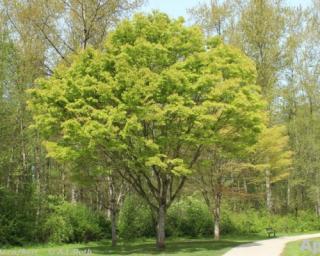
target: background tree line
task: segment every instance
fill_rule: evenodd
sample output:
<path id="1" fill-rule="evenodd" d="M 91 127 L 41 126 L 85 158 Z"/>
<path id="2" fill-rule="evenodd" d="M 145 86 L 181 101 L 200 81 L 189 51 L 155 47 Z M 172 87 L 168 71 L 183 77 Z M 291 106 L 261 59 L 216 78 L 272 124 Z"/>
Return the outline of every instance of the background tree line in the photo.
<path id="1" fill-rule="evenodd" d="M 196 214 L 203 221 L 192 235 L 205 235 L 213 233 L 218 240 L 221 232 L 257 232 L 274 222 L 283 230 L 293 230 L 302 217 L 312 220 L 302 230 L 319 228 L 312 225 L 313 214 L 320 216 L 320 180 L 318 152 L 319 142 L 318 130 L 319 118 L 318 110 L 319 76 L 320 2 L 315 0 L 310 8 L 291 8 L 282 1 L 265 0 L 237 1 L 216 1 L 212 0 L 188 10 L 190 20 L 201 27 L 207 37 L 216 36 L 225 43 L 240 49 L 256 63 L 257 81 L 267 105 L 268 114 L 264 117 L 266 126 L 256 143 L 239 143 L 239 147 L 224 151 L 224 147 L 216 147 L 205 150 L 195 165 L 200 171 L 184 180 L 183 174 L 178 181 L 163 179 L 178 192 L 171 195 L 176 202 L 168 210 L 167 233 L 174 235 L 190 235 L 186 228 Z M 79 50 L 92 46 L 97 49 L 102 49 L 109 34 L 119 23 L 143 5 L 143 1 L 95 1 L 89 0 L 61 1 L 4 1 L 0 2 L 0 49 L 1 113 L 0 128 L 1 216 L 0 240 L 4 243 L 21 243 L 25 241 L 40 241 L 44 237 L 57 241 L 80 241 L 100 238 L 107 233 L 111 233 L 115 245 L 118 230 L 123 238 L 140 214 L 147 217 L 149 230 L 136 233 L 145 236 L 153 235 L 157 220 L 152 207 L 155 197 L 151 194 L 157 190 L 152 183 L 137 180 L 138 175 L 130 177 L 116 173 L 97 161 L 96 156 L 85 152 L 74 162 L 65 160 L 67 152 L 52 150 L 48 157 L 48 148 L 43 145 L 43 132 L 36 127 L 26 103 L 29 98 L 28 90 L 34 88 L 36 79 L 40 77 L 51 77 L 57 66 L 70 66 Z M 232 212 L 244 213 L 250 208 L 250 215 L 257 216 L 261 213 L 265 218 L 238 226 L 233 219 Z M 134 208 L 134 202 L 141 202 L 132 193 L 138 194 L 147 201 L 145 211 Z M 293 224 L 287 223 L 278 215 L 291 215 Z M 161 167 L 163 160 L 153 159 L 150 165 Z M 90 228 L 84 232 L 83 218 L 88 220 Z M 230 141 L 221 139 L 221 144 L 231 147 Z M 190 221 L 178 218 L 180 212 Z M 174 163 L 182 173 L 189 170 L 182 170 L 178 163 Z M 198 157 L 196 148 L 191 157 Z M 206 228 L 215 224 L 215 228 Z"/>

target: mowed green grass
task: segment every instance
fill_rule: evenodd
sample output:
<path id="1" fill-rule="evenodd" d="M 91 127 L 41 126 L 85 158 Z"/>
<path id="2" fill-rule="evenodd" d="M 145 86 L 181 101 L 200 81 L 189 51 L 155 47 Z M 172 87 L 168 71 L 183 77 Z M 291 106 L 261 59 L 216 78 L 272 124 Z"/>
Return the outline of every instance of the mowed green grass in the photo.
<path id="1" fill-rule="evenodd" d="M 167 241 L 167 246 L 165 251 L 161 252 L 155 249 L 154 240 L 141 240 L 134 242 L 120 242 L 118 246 L 114 248 L 112 248 L 109 241 L 104 241 L 85 244 L 52 245 L 33 246 L 29 246 L 21 248 L 0 249 L 0 256 L 71 256 L 90 255 L 94 256 L 113 255 L 149 256 L 152 255 L 165 255 L 184 256 L 188 255 L 197 256 L 220 256 L 232 248 L 239 245 L 264 238 L 263 236 L 255 235 L 251 236 L 237 237 L 234 236 L 226 237 L 218 241 L 213 241 L 213 239 L 171 239 Z"/>
<path id="2" fill-rule="evenodd" d="M 311 242 L 308 244 L 304 244 L 303 248 L 301 248 L 303 244 L 304 240 L 297 241 L 288 243 L 285 248 L 283 254 L 282 252 L 282 256 L 320 256 L 320 239 L 318 238 L 316 239 L 306 240 Z M 319 243 L 319 245 L 318 248 L 316 243 Z M 311 251 L 314 249 L 316 251 Z M 314 246 L 317 247 L 317 248 L 314 248 Z"/>

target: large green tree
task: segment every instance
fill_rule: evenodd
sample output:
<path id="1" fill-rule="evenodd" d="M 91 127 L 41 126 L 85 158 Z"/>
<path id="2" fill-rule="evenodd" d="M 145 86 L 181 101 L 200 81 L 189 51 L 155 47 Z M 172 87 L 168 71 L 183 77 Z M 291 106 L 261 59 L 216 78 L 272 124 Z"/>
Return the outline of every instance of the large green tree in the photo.
<path id="1" fill-rule="evenodd" d="M 235 149 L 253 142 L 260 131 L 263 104 L 255 80 L 256 76 L 254 63 L 238 50 L 224 45 L 218 40 L 212 39 L 207 42 L 198 27 L 184 27 L 182 19 L 172 20 L 165 14 L 155 12 L 149 16 L 137 15 L 132 20 L 121 23 L 109 37 L 102 51 L 89 49 L 74 57 L 71 67 L 60 66 L 51 78 L 39 80 L 37 89 L 32 90 L 30 105 L 34 113 L 34 121 L 47 139 L 47 149 L 53 157 L 66 158 L 74 161 L 87 155 L 94 158 L 103 167 L 119 174 L 144 198 L 153 211 L 157 221 L 157 248 L 165 248 L 165 226 L 166 212 L 182 188 L 188 176 L 195 172 L 195 164 L 205 149 L 215 145 L 228 149 Z"/>

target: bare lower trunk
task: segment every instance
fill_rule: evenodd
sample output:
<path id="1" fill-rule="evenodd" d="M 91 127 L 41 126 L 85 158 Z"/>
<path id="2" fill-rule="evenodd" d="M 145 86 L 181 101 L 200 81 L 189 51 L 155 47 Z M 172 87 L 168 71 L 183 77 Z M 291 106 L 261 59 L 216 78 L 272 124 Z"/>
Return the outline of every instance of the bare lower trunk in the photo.
<path id="1" fill-rule="evenodd" d="M 112 231 L 111 229 L 112 233 L 112 246 L 116 246 L 117 244 L 117 238 L 116 223 L 116 212 L 115 210 L 111 210 L 111 227 Z"/>
<path id="2" fill-rule="evenodd" d="M 41 178 L 42 170 L 41 155 L 42 155 L 41 151 L 41 147 L 39 135 L 38 130 L 36 134 L 35 145 L 35 176 L 36 190 L 39 195 L 42 191 L 41 190 Z"/>
<path id="3" fill-rule="evenodd" d="M 318 186 L 317 188 L 317 194 L 316 209 L 316 213 L 319 218 L 320 216 L 320 189 Z"/>
<path id="4" fill-rule="evenodd" d="M 248 193 L 247 181 L 245 177 L 243 179 L 243 185 L 245 194 L 246 193 Z"/>
<path id="5" fill-rule="evenodd" d="M 166 211 L 166 207 L 163 203 L 161 206 L 160 204 L 158 211 L 157 228 L 157 248 L 161 250 L 165 249 L 165 223 Z"/>
<path id="6" fill-rule="evenodd" d="M 110 211 L 111 223 L 112 243 L 112 246 L 116 246 L 117 242 L 117 238 L 116 223 L 116 205 L 115 190 L 113 177 L 109 177 L 108 179 L 109 183 L 109 197 L 110 203 L 109 207 Z"/>
<path id="7" fill-rule="evenodd" d="M 216 240 L 220 240 L 220 232 L 221 214 L 221 203 L 222 193 L 220 192 L 216 192 L 215 194 L 214 211 L 213 209 L 214 221 L 214 239 Z"/>
<path id="8" fill-rule="evenodd" d="M 270 170 L 266 170 L 266 206 L 269 213 L 273 212 L 272 211 L 272 206 L 273 208 L 272 202 L 272 198 L 271 181 L 271 177 L 270 177 L 271 175 Z"/>
<path id="9" fill-rule="evenodd" d="M 16 191 L 18 193 L 20 188 L 20 184 L 23 184 L 25 179 L 27 175 L 27 161 L 26 150 L 25 133 L 24 114 L 24 108 L 23 106 L 21 110 L 20 125 L 20 130 L 21 142 L 20 146 L 21 150 L 22 170 L 22 172 L 18 178 L 17 182 Z"/>
<path id="10" fill-rule="evenodd" d="M 76 194 L 76 190 L 74 186 L 72 184 L 71 189 L 71 201 L 72 203 L 76 203 L 77 201 Z"/>
<path id="11" fill-rule="evenodd" d="M 66 199 L 66 190 L 65 177 L 65 173 L 63 168 L 61 172 L 62 187 L 62 191 L 63 199 Z"/>
<path id="12" fill-rule="evenodd" d="M 318 218 L 320 217 L 320 206 L 318 201 L 315 207 L 315 211 Z"/>
<path id="13" fill-rule="evenodd" d="M 289 213 L 291 206 L 291 189 L 289 180 L 288 179 L 287 186 L 287 210 Z"/>

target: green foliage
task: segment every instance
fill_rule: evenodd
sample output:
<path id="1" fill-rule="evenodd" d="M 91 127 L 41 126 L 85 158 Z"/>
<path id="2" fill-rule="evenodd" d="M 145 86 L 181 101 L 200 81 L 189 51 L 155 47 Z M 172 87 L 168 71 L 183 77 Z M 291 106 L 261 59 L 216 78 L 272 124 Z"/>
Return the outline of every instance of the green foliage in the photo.
<path id="1" fill-rule="evenodd" d="M 74 57 L 73 64 L 67 68 L 63 66 L 57 69 L 51 78 L 38 80 L 38 88 L 31 91 L 31 99 L 29 105 L 34 114 L 35 125 L 48 139 L 47 148 L 51 157 L 60 160 L 74 160 L 84 154 L 88 157 L 93 156 L 99 161 L 105 162 L 105 154 L 112 159 L 109 164 L 116 168 L 126 169 L 146 173 L 151 169 L 176 176 L 190 174 L 190 162 L 196 153 L 197 146 L 205 144 L 217 144 L 227 150 L 239 150 L 254 143 L 261 127 L 263 103 L 258 88 L 255 84 L 256 75 L 254 63 L 237 49 L 229 47 L 221 43 L 207 44 L 199 28 L 195 27 L 185 27 L 182 20 L 170 20 L 167 15 L 156 12 L 149 16 L 137 15 L 130 21 L 124 21 L 108 38 L 103 51 L 89 49 Z M 171 151 L 176 148 L 189 150 Z"/>
<path id="2" fill-rule="evenodd" d="M 259 211 L 251 209 L 241 212 L 236 212 L 229 210 L 225 210 L 222 216 L 222 234 L 239 234 L 264 233 L 266 227 L 272 227 L 279 233 L 286 233 L 303 232 L 320 230 L 320 220 L 314 213 L 305 211 L 304 212 L 300 212 L 298 216 L 290 215 L 270 215 L 265 211 Z"/>
<path id="3" fill-rule="evenodd" d="M 202 201 L 192 197 L 188 197 L 177 202 L 175 202 L 169 210 L 167 218 L 167 224 L 166 231 L 168 236 L 179 236 L 196 237 L 207 236 L 213 233 L 213 220 L 206 204 Z M 119 233 L 121 237 L 126 239 L 144 237 L 153 237 L 155 234 L 155 225 L 152 217 L 152 213 L 147 204 L 135 196 L 129 196 L 125 200 L 120 212 L 119 219 Z"/>
<path id="4" fill-rule="evenodd" d="M 67 222 L 63 216 L 57 215 L 51 215 L 44 224 L 43 229 L 43 231 L 46 237 L 46 240 L 49 242 L 55 243 L 68 242 L 70 238 L 73 234 L 72 233 L 72 226 Z"/>
<path id="5" fill-rule="evenodd" d="M 235 212 L 228 210 L 224 210 L 222 217 L 222 234 L 243 234 L 258 233 L 263 232 L 266 227 L 271 226 L 266 219 L 266 215 L 258 212 L 254 210 L 249 210 L 242 212 Z"/>
<path id="6" fill-rule="evenodd" d="M 224 44 L 219 40 L 206 40 L 199 27 L 185 27 L 183 19 L 171 20 L 167 14 L 156 12 L 149 15 L 136 14 L 132 20 L 123 21 L 108 37 L 102 50 L 88 49 L 75 56 L 70 66 L 59 66 L 50 78 L 38 80 L 36 89 L 30 90 L 31 99 L 28 104 L 34 115 L 35 126 L 47 140 L 45 144 L 49 156 L 57 160 L 76 162 L 80 159 L 93 159 L 96 164 L 121 174 L 138 192 L 161 219 L 160 209 L 165 209 L 164 214 L 184 185 L 185 177 L 195 172 L 195 163 L 203 152 L 206 146 L 211 148 L 218 147 L 227 152 L 239 154 L 255 143 L 262 127 L 264 112 L 264 103 L 256 83 L 255 64 L 239 50 Z M 164 233 L 164 222 L 156 229 L 159 234 Z M 164 241 L 158 240 L 158 245 L 163 247 Z M 202 230 L 195 230 L 189 234 L 194 235 Z M 188 211 L 190 218 L 197 213 Z"/>
<path id="7" fill-rule="evenodd" d="M 4 189 L 0 189 L 0 244 L 23 245 L 24 243 L 37 242 L 51 242 L 55 243 L 68 242 L 85 242 L 109 237 L 111 233 L 110 222 L 104 216 L 99 213 L 95 213 L 85 206 L 81 204 L 74 204 L 66 202 L 57 197 L 50 197 L 45 200 L 39 201 L 32 191 L 26 192 L 23 198 L 18 194 L 10 193 Z M 42 206 L 42 210 L 38 209 L 37 206 L 40 202 Z"/>
<path id="8" fill-rule="evenodd" d="M 23 197 L 19 194 L 11 193 L 4 189 L 0 187 L 0 244 L 9 244 L 20 245 L 25 242 L 29 242 L 35 239 L 36 229 L 37 228 L 36 221 L 36 211 L 35 202 L 32 196 L 32 190 L 28 191 L 25 191 L 25 195 Z"/>
<path id="9" fill-rule="evenodd" d="M 149 208 L 156 209 L 164 202 L 168 225 L 167 230 L 170 235 L 195 236 L 211 234 L 212 219 L 206 205 L 194 198 L 185 198 L 174 204 L 187 176 L 202 172 L 206 173 L 197 179 L 202 182 L 202 187 L 190 187 L 191 193 L 202 189 L 207 203 L 212 205 L 221 192 L 223 199 L 231 195 L 235 203 L 234 208 L 247 210 L 237 213 L 223 209 L 222 234 L 262 232 L 266 226 L 273 225 L 280 231 L 305 231 L 319 228 L 318 219 L 312 214 L 299 209 L 315 209 L 320 216 L 319 105 L 319 60 L 313 56 L 319 56 L 319 4 L 315 3 L 307 11 L 285 7 L 284 2 L 271 0 L 211 1 L 192 12 L 208 34 L 215 33 L 220 37 L 206 38 L 197 26 L 184 26 L 183 19 L 170 19 L 167 15 L 157 12 L 147 15 L 139 14 L 115 27 L 120 18 L 144 1 L 95 1 L 69 1 L 69 7 L 59 1 L 33 1 L 13 0 L 1 2 L 0 16 L 0 186 L 6 187 L 0 191 L 0 243 L 18 244 L 40 240 L 56 242 L 85 241 L 99 238 L 110 233 L 110 221 L 80 205 L 47 201 L 47 195 L 59 194 L 68 200 L 74 196 L 94 209 L 105 207 L 104 202 L 121 202 L 123 184 L 114 181 L 115 193 L 108 191 L 109 181 L 105 183 L 105 177 L 117 171 L 149 202 L 148 206 L 134 198 L 128 198 L 120 212 L 120 233 L 123 238 L 154 235 L 154 225 Z M 248 209 L 242 199 L 257 209 L 262 209 L 263 201 L 246 195 L 252 193 L 260 199 L 266 189 L 270 212 L 279 213 L 299 211 L 298 216 L 270 216 L 262 212 Z M 260 88 L 269 106 L 271 122 L 262 130 L 264 103 L 260 95 Z M 32 88 L 29 106 L 34 115 L 34 130 L 28 130 L 31 120 L 26 104 L 28 88 Z M 224 38 L 229 43 L 240 47 L 254 60 L 255 64 L 240 51 L 224 44 Z M 66 54 L 78 48 L 88 48 L 72 56 Z M 64 59 L 59 67 L 53 67 L 59 61 L 54 51 Z M 61 38 L 67 26 L 71 36 Z M 47 140 L 44 144 L 48 152 L 41 147 L 42 135 Z M 46 76 L 34 85 L 34 80 L 40 76 Z M 79 180 L 79 190 L 71 182 Z M 106 30 L 109 38 L 102 43 Z M 105 28 L 116 27 L 112 33 Z M 89 44 L 99 47 L 95 51 Z M 46 154 L 55 160 L 45 158 Z M 246 154 L 251 149 L 254 154 Z M 262 172 L 254 172 L 254 167 Z"/>
<path id="10" fill-rule="evenodd" d="M 127 239 L 132 239 L 140 237 L 153 237 L 155 234 L 155 228 L 153 220 L 151 211 L 147 204 L 140 199 L 135 196 L 128 196 L 125 200 L 120 212 L 119 217 L 118 223 L 119 233 L 120 237 Z"/>
<path id="11" fill-rule="evenodd" d="M 44 223 L 43 228 L 42 226 L 43 238 L 47 241 L 56 243 L 65 242 L 83 242 L 95 240 L 99 239 L 103 237 L 102 230 L 99 224 L 101 223 L 97 215 L 87 208 L 86 206 L 79 204 L 64 202 L 53 206 L 51 210 L 52 211 Z"/>
<path id="12" fill-rule="evenodd" d="M 99 213 L 97 213 L 97 221 L 100 228 L 100 234 L 102 234 L 98 237 L 101 238 L 110 239 L 111 237 L 111 220 L 107 218 L 103 214 Z"/>
<path id="13" fill-rule="evenodd" d="M 202 201 L 192 197 L 186 197 L 188 198 L 179 201 L 173 204 L 173 206 L 169 209 L 167 221 L 168 221 L 167 232 L 168 230 L 168 235 L 175 236 L 181 236 L 194 237 L 207 236 L 213 233 L 213 220 L 208 208 L 206 204 Z"/>
<path id="14" fill-rule="evenodd" d="M 288 132 L 285 126 L 280 125 L 277 125 L 264 129 L 260 135 L 258 143 L 254 147 L 253 161 L 256 165 L 256 168 L 261 171 L 270 170 L 272 174 L 272 183 L 282 180 L 288 177 L 292 166 L 292 153 L 289 149 L 289 138 L 287 135 Z"/>
<path id="15" fill-rule="evenodd" d="M 265 234 L 265 228 L 271 226 L 279 233 L 288 233 L 314 231 L 320 229 L 320 221 L 314 213 L 310 212 L 300 212 L 298 216 L 290 215 L 269 215 L 266 210 L 260 210 L 250 209 L 239 212 L 231 210 L 225 205 L 222 210 L 221 231 L 221 235 L 246 235 L 258 233 Z M 203 201 L 193 197 L 185 197 L 174 203 L 168 212 L 166 232 L 168 236 L 179 237 L 206 237 L 213 235 L 213 219 L 208 207 Z M 155 232 L 155 227 L 152 220 L 152 215 L 147 205 L 137 197 L 131 196 L 126 199 L 121 211 L 119 219 L 119 232 L 121 237 L 126 239 L 144 237 L 153 237 Z"/>

